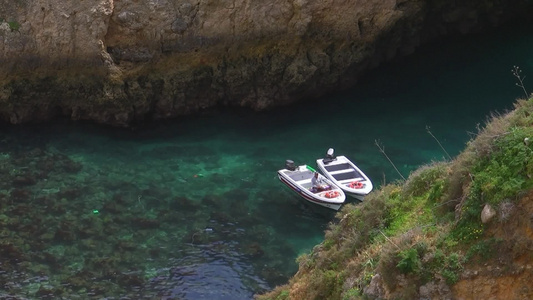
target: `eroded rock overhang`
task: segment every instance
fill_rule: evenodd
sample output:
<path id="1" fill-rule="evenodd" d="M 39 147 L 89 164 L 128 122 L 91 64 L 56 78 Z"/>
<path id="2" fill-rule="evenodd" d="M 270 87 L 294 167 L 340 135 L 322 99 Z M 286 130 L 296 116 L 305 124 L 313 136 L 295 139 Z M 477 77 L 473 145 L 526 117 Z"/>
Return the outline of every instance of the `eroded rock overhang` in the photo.
<path id="1" fill-rule="evenodd" d="M 322 95 L 326 92 L 351 86 L 367 70 L 396 56 L 413 53 L 420 44 L 447 34 L 463 34 L 491 28 L 511 20 L 526 19 L 532 7 L 532 1 L 478 1 L 455 2 L 430 0 L 377 0 L 373 1 L 353 0 L 271 0 L 267 1 L 233 0 L 224 1 L 202 0 L 198 1 L 182 0 L 123 1 L 100 0 L 69 2 L 54 0 L 24 0 L 0 5 L 0 119 L 13 123 L 47 120 L 61 114 L 75 120 L 83 119 L 119 126 L 127 126 L 146 119 L 169 118 L 192 113 L 218 105 L 243 106 L 259 110 Z"/>

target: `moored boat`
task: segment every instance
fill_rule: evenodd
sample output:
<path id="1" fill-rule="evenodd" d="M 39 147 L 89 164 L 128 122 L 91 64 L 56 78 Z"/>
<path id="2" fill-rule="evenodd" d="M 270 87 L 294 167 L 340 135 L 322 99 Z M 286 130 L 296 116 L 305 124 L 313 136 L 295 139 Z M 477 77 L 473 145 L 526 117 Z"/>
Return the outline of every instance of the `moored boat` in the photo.
<path id="1" fill-rule="evenodd" d="M 324 175 L 348 195 L 357 199 L 363 201 L 365 196 L 371 192 L 373 188 L 373 184 L 366 174 L 362 171 L 351 161 L 345 156 L 334 156 L 334 149 L 330 148 L 328 150 L 325 158 L 317 159 L 317 166 Z"/>
<path id="2" fill-rule="evenodd" d="M 321 174 L 318 174 L 318 180 L 323 182 L 328 187 L 325 190 L 312 188 L 312 178 L 316 172 L 311 166 L 303 165 L 295 166 L 293 160 L 287 160 L 284 169 L 278 170 L 278 178 L 291 189 L 297 193 L 302 197 L 309 202 L 329 208 L 337 211 L 345 201 L 346 197 L 342 189 L 341 189 L 328 179 Z"/>

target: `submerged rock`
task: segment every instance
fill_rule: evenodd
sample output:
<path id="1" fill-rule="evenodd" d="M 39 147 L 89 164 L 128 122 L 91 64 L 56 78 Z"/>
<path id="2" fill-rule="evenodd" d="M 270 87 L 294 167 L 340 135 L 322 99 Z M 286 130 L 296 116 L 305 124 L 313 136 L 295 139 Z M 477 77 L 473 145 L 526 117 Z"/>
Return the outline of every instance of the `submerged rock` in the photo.
<path id="1" fill-rule="evenodd" d="M 158 220 L 145 218 L 135 218 L 132 220 L 132 224 L 142 229 L 152 229 L 159 228 L 160 224 L 160 223 Z"/>
<path id="2" fill-rule="evenodd" d="M 28 175 L 23 175 L 25 176 L 17 176 L 12 180 L 13 185 L 18 186 L 25 186 L 34 185 L 36 182 L 35 178 L 32 177 Z"/>

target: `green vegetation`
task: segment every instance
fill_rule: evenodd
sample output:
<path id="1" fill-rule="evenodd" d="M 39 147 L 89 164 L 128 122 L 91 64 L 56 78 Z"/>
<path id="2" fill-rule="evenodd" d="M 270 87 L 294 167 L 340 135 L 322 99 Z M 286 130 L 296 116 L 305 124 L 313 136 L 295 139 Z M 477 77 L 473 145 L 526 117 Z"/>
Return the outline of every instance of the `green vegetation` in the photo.
<path id="1" fill-rule="evenodd" d="M 361 205 L 346 205 L 337 215 L 338 220 L 330 225 L 325 234 L 325 240 L 310 253 L 298 258 L 300 269 L 288 285 L 282 286 L 265 295 L 258 296 L 259 299 L 365 299 L 365 289 L 372 285 L 373 279 L 378 273 L 383 286 L 388 290 L 390 298 L 401 299 L 417 298 L 419 287 L 431 281 L 445 282 L 448 286 L 459 282 L 465 266 L 485 263 L 494 258 L 505 242 L 490 235 L 489 229 L 509 220 L 522 195 L 533 188 L 533 144 L 528 141 L 533 138 L 533 99 L 517 101 L 514 110 L 504 115 L 493 115 L 484 128 L 480 129 L 477 136 L 467 143 L 465 150 L 452 160 L 445 162 L 438 162 L 423 166 L 414 172 L 404 181 L 389 184 L 373 191 Z M 481 212 L 488 203 L 497 213 L 494 221 L 488 224 L 481 223 Z"/>
<path id="2" fill-rule="evenodd" d="M 8 22 L 7 22 L 12 32 L 13 31 L 18 31 L 21 25 L 16 21 L 10 21 Z"/>
<path id="3" fill-rule="evenodd" d="M 403 250 L 398 253 L 398 258 L 399 256 L 400 260 L 396 267 L 403 273 L 406 274 L 413 272 L 416 272 L 420 270 L 421 264 L 418 253 L 416 249 L 410 248 L 409 249 Z"/>
<path id="4" fill-rule="evenodd" d="M 18 31 L 20 29 L 21 25 L 16 21 L 6 21 L 6 22 L 9 26 L 12 32 L 13 31 Z M 3 23 L 5 20 L 2 18 L 0 18 L 0 23 Z"/>

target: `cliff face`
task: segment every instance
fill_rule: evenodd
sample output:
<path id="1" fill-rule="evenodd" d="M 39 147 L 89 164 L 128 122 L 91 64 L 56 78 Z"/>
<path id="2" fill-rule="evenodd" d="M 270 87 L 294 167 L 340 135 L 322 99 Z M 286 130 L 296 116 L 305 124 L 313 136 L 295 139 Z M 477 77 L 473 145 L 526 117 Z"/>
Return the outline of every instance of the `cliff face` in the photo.
<path id="1" fill-rule="evenodd" d="M 232 105 L 263 109 L 292 102 L 353 84 L 363 71 L 397 55 L 412 53 L 419 44 L 446 33 L 475 31 L 487 26 L 500 24 L 511 17 L 526 16 L 532 1 L 483 1 L 479 0 L 456 4 L 438 0 L 281 0 L 259 1 L 166 0 L 134 1 L 92 0 L 73 3 L 55 0 L 19 0 L 0 4 L 0 118 L 13 123 L 45 120 L 57 115 L 66 115 L 74 119 L 88 119 L 103 123 L 124 126 L 149 118 L 165 118 L 186 114 L 217 105 Z"/>
<path id="2" fill-rule="evenodd" d="M 532 279 L 533 274 L 533 257 L 532 253 L 533 247 L 533 192 L 529 191 L 517 204 L 511 211 L 512 216 L 499 224 L 491 224 L 488 233 L 496 239 L 502 241 L 502 246 L 497 249 L 498 256 L 482 264 L 474 265 L 467 269 L 459 282 L 452 288 L 452 292 L 455 297 L 465 299 L 533 299 Z"/>

